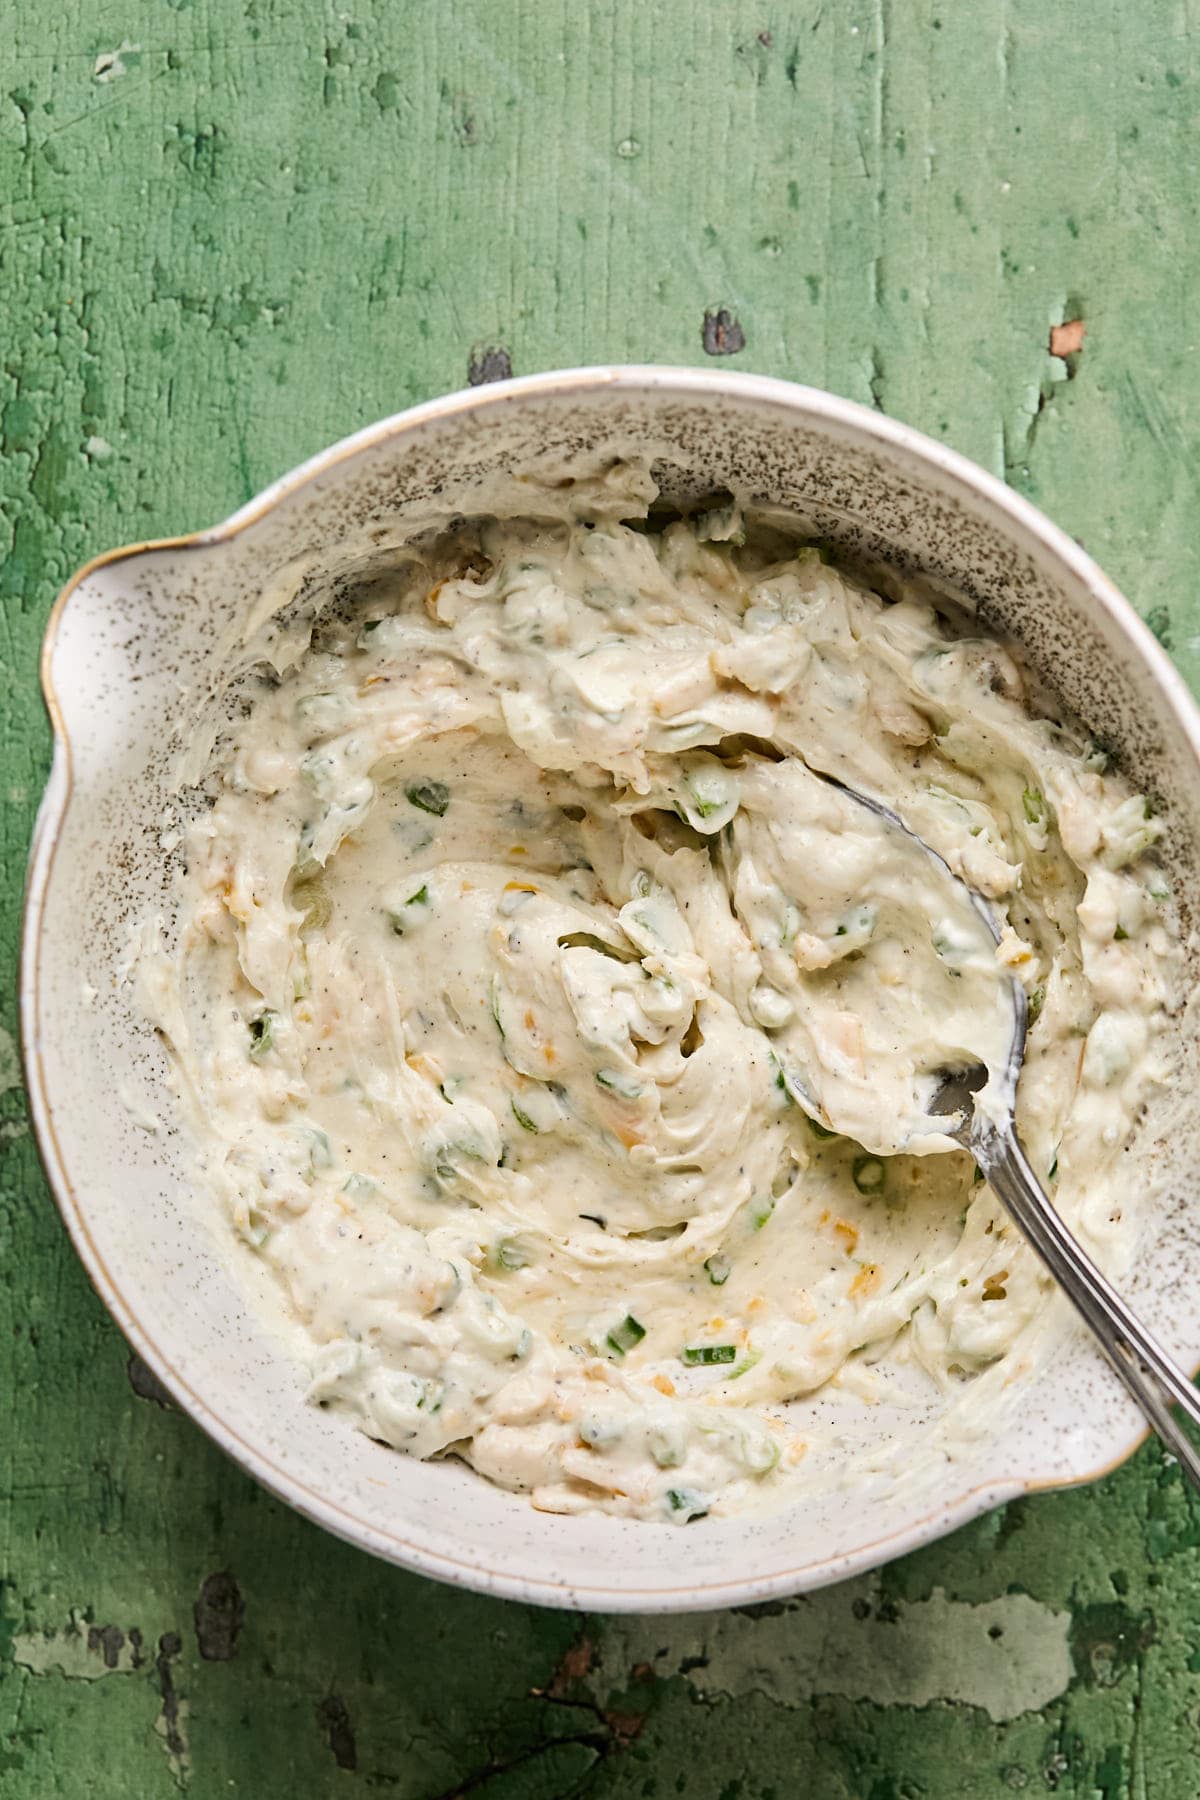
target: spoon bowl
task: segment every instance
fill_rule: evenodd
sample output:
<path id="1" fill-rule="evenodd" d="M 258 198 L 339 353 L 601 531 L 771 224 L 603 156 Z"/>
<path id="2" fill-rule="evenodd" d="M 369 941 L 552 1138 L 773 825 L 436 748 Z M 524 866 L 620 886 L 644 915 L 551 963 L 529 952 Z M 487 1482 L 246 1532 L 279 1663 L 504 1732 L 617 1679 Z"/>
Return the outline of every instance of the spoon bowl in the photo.
<path id="1" fill-rule="evenodd" d="M 914 1116 L 900 1142 L 870 1142 L 815 1103 L 813 1082 L 789 1072 L 788 1085 L 793 1097 L 818 1125 L 861 1140 L 866 1150 L 884 1155 L 910 1149 L 919 1153 L 971 1146 L 967 1140 L 977 1104 L 1000 1117 L 1014 1114 L 1017 1084 L 1024 1058 L 1028 1020 L 1028 1001 L 1018 977 L 997 961 L 994 966 L 995 1028 L 983 1034 L 992 1041 L 992 1056 L 983 1054 L 983 1042 L 967 1044 L 963 1060 L 914 1071 L 914 1087 L 924 1093 L 924 1110 Z M 907 825 L 900 815 L 882 801 L 821 770 L 819 779 L 881 821 L 887 833 L 900 834 L 931 866 L 948 903 L 983 930 L 984 941 L 999 948 L 1002 932 L 991 903 L 958 875 L 943 856 Z"/>
<path id="2" fill-rule="evenodd" d="M 1015 1115 L 1018 1085 L 1025 1052 L 1028 1018 L 1027 997 L 1019 981 L 1011 974 L 998 985 L 1012 1011 L 1007 1053 L 998 1063 L 971 1061 L 942 1071 L 919 1127 L 922 1150 L 938 1147 L 928 1141 L 928 1125 L 937 1120 L 948 1146 L 966 1149 L 1021 1233 L 1092 1330 L 1099 1347 L 1163 1443 L 1177 1459 L 1195 1488 L 1200 1491 L 1200 1456 L 1171 1410 L 1173 1401 L 1194 1424 L 1200 1425 L 1200 1394 L 1087 1255 L 1061 1218 L 1020 1144 Z M 939 866 L 942 875 L 974 906 L 997 946 L 1002 938 L 992 910 L 894 810 L 838 781 L 839 790 L 902 833 Z"/>

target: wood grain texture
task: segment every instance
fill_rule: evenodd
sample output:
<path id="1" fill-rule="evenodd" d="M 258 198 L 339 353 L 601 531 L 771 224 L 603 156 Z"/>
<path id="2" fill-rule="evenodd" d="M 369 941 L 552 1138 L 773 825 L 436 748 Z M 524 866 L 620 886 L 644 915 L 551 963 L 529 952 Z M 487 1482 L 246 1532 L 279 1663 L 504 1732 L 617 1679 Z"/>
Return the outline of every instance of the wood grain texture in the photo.
<path id="1" fill-rule="evenodd" d="M 22 864 L 49 748 L 34 672 L 41 629 L 56 589 L 83 556 L 120 541 L 207 525 L 329 440 L 400 406 L 490 373 L 612 360 L 709 361 L 822 384 L 911 421 L 1002 473 L 1089 545 L 1200 683 L 1195 434 L 1200 404 L 1193 293 L 1199 276 L 1196 0 L 727 0 L 63 0 L 53 8 L 9 7 L 0 98 L 0 692 L 0 1397 L 0 1792 L 23 1800 L 116 1794 L 274 1799 L 379 1792 L 411 1800 L 472 1792 L 496 1800 L 953 1800 L 1056 1793 L 1091 1800 L 1191 1800 L 1200 1787 L 1200 1509 L 1154 1447 L 1096 1488 L 1020 1503 L 871 1578 L 798 1603 L 687 1621 L 582 1621 L 455 1593 L 378 1566 L 287 1514 L 222 1459 L 131 1362 L 77 1266 L 39 1176 L 11 1046 Z M 1051 356 L 1051 330 L 1079 319 L 1082 347 Z"/>

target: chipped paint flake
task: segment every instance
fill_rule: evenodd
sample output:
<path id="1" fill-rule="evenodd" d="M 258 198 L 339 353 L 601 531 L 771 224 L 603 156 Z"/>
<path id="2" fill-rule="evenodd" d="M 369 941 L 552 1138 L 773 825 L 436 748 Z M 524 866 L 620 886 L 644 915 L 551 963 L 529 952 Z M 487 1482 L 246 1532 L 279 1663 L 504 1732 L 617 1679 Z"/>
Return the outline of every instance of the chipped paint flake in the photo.
<path id="1" fill-rule="evenodd" d="M 1049 342 L 1050 353 L 1054 356 L 1063 359 L 1082 350 L 1086 327 L 1083 319 L 1074 319 L 1052 327 Z"/>
<path id="2" fill-rule="evenodd" d="M 20 1059 L 15 1042 L 11 1034 L 4 1028 L 0 1026 L 0 1095 L 21 1085 Z"/>
<path id="3" fill-rule="evenodd" d="M 36 1675 L 58 1675 L 71 1680 L 94 1680 L 110 1675 L 136 1673 L 144 1661 L 140 1636 L 136 1630 L 127 1633 L 116 1626 L 97 1627 L 73 1611 L 68 1625 L 62 1629 L 15 1634 L 12 1641 L 13 1662 Z"/>
<path id="4" fill-rule="evenodd" d="M 814 1695 L 832 1696 L 884 1706 L 924 1706 L 939 1700 L 975 1706 L 999 1724 L 1040 1709 L 1065 1692 L 1074 1674 L 1069 1644 L 1070 1616 L 1018 1593 L 977 1604 L 956 1601 L 936 1587 L 925 1601 L 881 1605 L 878 1578 L 872 1576 L 792 1601 L 772 1615 L 743 1610 L 671 1620 L 611 1622 L 600 1639 L 600 1659 L 590 1680 L 599 1700 L 635 1665 L 649 1664 L 658 1675 L 683 1674 L 700 1697 L 737 1698 L 756 1693 L 782 1706 L 807 1705 Z"/>
<path id="5" fill-rule="evenodd" d="M 99 83 L 108 83 L 121 77 L 141 61 L 141 45 L 124 40 L 115 50 L 103 51 L 97 55 L 93 68 L 93 79 Z"/>
<path id="6" fill-rule="evenodd" d="M 189 1703 L 179 1693 L 175 1685 L 173 1665 L 182 1655 L 182 1639 L 177 1632 L 167 1632 L 159 1639 L 154 1671 L 162 1703 L 160 1712 L 154 1723 L 154 1730 L 163 1743 L 172 1780 L 181 1791 L 186 1790 L 190 1782 L 191 1762 L 187 1733 Z"/>

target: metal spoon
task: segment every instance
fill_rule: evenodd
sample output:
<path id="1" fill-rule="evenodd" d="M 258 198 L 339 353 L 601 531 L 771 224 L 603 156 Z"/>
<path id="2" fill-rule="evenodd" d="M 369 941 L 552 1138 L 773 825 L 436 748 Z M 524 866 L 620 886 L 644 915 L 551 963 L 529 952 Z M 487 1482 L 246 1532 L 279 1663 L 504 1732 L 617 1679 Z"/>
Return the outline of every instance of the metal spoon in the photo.
<path id="1" fill-rule="evenodd" d="M 1009 984 L 1013 1013 L 1013 1028 L 1007 1065 L 986 1110 L 975 1108 L 974 1097 L 989 1079 L 983 1063 L 944 1072 L 928 1111 L 945 1118 L 945 1134 L 967 1150 L 1022 1234 L 1091 1329 L 1103 1353 L 1159 1437 L 1184 1470 L 1194 1487 L 1200 1490 L 1200 1455 L 1169 1408 L 1173 1400 L 1192 1422 L 1200 1427 L 1200 1392 L 1143 1325 L 1073 1237 L 1034 1172 L 1020 1144 L 1014 1118 L 1017 1083 L 1025 1052 L 1027 1012 L 1025 992 L 1014 976 Z M 967 895 L 997 943 L 1000 935 L 989 905 L 953 872 L 942 858 L 885 805 L 825 774 L 823 778 L 911 839 L 945 871 L 945 876 Z"/>

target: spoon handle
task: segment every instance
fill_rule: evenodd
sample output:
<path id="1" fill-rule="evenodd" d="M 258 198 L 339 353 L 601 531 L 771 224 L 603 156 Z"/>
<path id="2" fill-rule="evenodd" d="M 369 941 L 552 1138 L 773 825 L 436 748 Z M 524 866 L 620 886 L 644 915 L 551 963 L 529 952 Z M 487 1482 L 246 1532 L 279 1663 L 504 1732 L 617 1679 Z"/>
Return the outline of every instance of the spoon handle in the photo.
<path id="1" fill-rule="evenodd" d="M 1011 1126 L 1004 1130 L 977 1122 L 970 1147 L 982 1172 L 1022 1233 L 1093 1331 L 1099 1346 L 1161 1440 L 1180 1463 L 1194 1487 L 1200 1490 L 1200 1455 L 1169 1408 L 1173 1400 L 1194 1424 L 1200 1425 L 1200 1392 L 1138 1319 L 1084 1251 L 1061 1218 L 1032 1169 Z"/>

